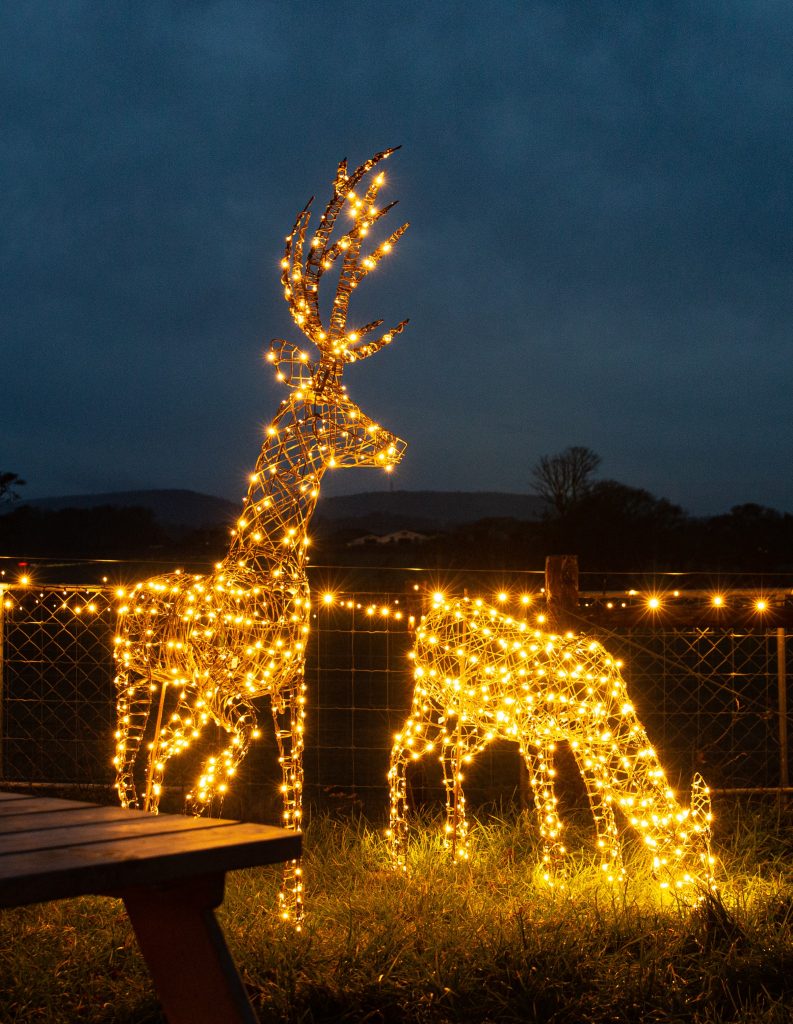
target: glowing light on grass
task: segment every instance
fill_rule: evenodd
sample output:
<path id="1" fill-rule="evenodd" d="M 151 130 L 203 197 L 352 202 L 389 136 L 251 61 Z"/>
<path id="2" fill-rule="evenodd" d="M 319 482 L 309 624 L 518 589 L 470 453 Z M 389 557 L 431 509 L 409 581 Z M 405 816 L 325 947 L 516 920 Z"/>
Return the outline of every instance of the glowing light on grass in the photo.
<path id="1" fill-rule="evenodd" d="M 115 645 L 117 676 L 116 785 L 122 805 L 157 811 L 167 762 L 203 738 L 208 725 L 218 726 L 226 738 L 219 750 L 209 752 L 188 796 L 189 807 L 197 814 L 220 802 L 253 740 L 259 735 L 256 699 L 269 696 L 282 773 L 283 826 L 296 830 L 301 824 L 305 703 L 304 662 L 311 607 L 307 574 L 308 524 L 316 505 L 322 476 L 329 468 L 367 466 L 389 469 L 401 460 L 406 444 L 366 416 L 348 396 L 341 378 L 346 365 L 370 357 L 392 342 L 407 324 L 406 319 L 377 337 L 380 319 L 350 331 L 347 324 L 350 295 L 406 231 L 405 223 L 369 254 L 361 255 L 363 237 L 395 204 L 374 210 L 375 199 L 385 179 L 381 173 L 357 197 L 354 190 L 373 168 L 394 151 L 380 152 L 349 174 L 345 160 L 339 164 L 330 199 L 305 252 L 311 202 L 303 208 L 286 240 L 281 279 L 292 318 L 320 354 L 316 362 L 290 341 L 275 340 L 266 358 L 289 391 L 267 431 L 228 553 L 211 574 L 197 577 L 175 572 L 138 583 L 124 598 Z M 299 917 L 302 894 L 300 867 L 292 863 L 281 897 L 282 917 Z M 337 263 L 338 278 L 326 325 L 319 315 L 319 286 L 324 273 Z M 136 760 L 145 751 L 148 763 L 145 792 L 139 796 L 135 778 Z M 336 242 L 330 241 L 337 219 L 345 205 L 353 220 Z M 152 739 L 145 743 L 151 709 L 156 710 Z"/>
<path id="2" fill-rule="evenodd" d="M 620 665 L 593 637 L 549 634 L 469 598 L 459 601 L 436 602 L 418 627 L 413 655 L 415 684 L 411 712 L 394 740 L 389 773 L 391 800 L 390 838 L 395 863 L 404 869 L 408 826 L 406 770 L 410 764 L 435 751 L 442 764 L 446 799 L 446 845 L 456 859 L 467 860 L 469 851 L 463 784 L 466 767 L 495 739 L 517 742 L 529 772 L 543 845 L 544 874 L 552 885 L 566 853 L 555 791 L 554 757 L 557 743 L 568 743 L 585 784 L 596 827 L 603 877 L 612 883 L 624 876 L 620 850 L 620 834 L 626 827 L 639 834 L 651 855 L 653 870 L 662 888 L 678 890 L 712 882 L 712 860 L 709 849 L 711 813 L 707 788 L 699 775 L 694 780 L 689 808 L 680 804 L 629 698 Z"/>

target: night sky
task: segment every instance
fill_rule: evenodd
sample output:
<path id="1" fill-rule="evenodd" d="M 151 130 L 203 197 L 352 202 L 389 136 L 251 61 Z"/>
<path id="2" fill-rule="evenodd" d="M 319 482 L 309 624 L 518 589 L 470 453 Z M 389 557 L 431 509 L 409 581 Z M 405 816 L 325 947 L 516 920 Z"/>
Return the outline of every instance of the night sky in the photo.
<path id="1" fill-rule="evenodd" d="M 351 321 L 412 319 L 393 346 L 344 374 L 351 394 L 366 412 L 410 443 L 395 477 L 351 469 L 325 477 L 325 494 L 388 488 L 526 491 L 535 459 L 576 443 L 602 455 L 601 475 L 648 489 L 702 515 L 750 500 L 793 512 L 793 243 L 793 8 L 787 1 L 417 2 L 27 2 L 2 5 L 0 211 L 2 215 L 0 467 L 27 478 L 27 497 L 142 488 L 187 488 L 237 499 L 244 494 L 265 427 L 282 396 L 263 357 L 271 337 L 302 341 L 283 300 L 278 274 L 284 236 L 309 195 L 324 205 L 340 157 L 357 164 L 382 147 L 403 146 L 388 163 L 384 199 L 400 198 L 387 224 L 412 223 L 395 252 L 354 294 Z"/>

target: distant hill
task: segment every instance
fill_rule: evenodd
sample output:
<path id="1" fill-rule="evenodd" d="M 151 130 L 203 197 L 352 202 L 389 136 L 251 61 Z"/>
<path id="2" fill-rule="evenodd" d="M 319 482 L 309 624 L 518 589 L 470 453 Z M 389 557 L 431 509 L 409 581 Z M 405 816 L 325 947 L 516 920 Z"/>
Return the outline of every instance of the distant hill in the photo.
<path id="1" fill-rule="evenodd" d="M 378 491 L 344 496 L 320 497 L 316 515 L 318 519 L 332 525 L 373 530 L 376 524 L 387 530 L 406 528 L 425 531 L 446 529 L 464 523 L 474 522 L 488 518 L 510 518 L 520 520 L 538 520 L 541 516 L 546 503 L 536 495 L 501 492 L 411 491 Z"/>
<path id="2" fill-rule="evenodd" d="M 36 508 L 52 511 L 70 508 L 87 509 L 102 507 L 128 508 L 137 507 L 148 509 L 162 526 L 193 529 L 204 529 L 228 525 L 238 518 L 242 504 L 232 502 L 220 497 L 187 490 L 141 490 L 82 495 L 60 496 L 27 500 L 23 504 Z"/>
<path id="3" fill-rule="evenodd" d="M 536 520 L 541 516 L 544 504 L 542 499 L 534 495 L 498 492 L 409 491 L 377 491 L 344 496 L 320 497 L 316 518 L 330 527 L 359 529 L 365 532 L 382 532 L 400 529 L 435 531 L 487 518 L 511 518 L 521 520 Z M 53 511 L 68 508 L 87 509 L 107 506 L 119 508 L 140 507 L 148 509 L 162 526 L 201 529 L 230 525 L 239 517 L 241 504 L 220 497 L 187 490 L 140 490 L 29 499 L 23 503 L 32 507 Z"/>

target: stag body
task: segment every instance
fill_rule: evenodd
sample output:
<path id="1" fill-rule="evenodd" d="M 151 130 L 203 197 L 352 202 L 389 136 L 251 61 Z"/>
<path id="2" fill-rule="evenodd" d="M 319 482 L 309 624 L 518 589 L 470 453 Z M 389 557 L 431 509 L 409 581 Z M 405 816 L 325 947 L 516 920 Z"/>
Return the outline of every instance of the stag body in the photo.
<path id="1" fill-rule="evenodd" d="M 690 808 L 680 805 L 629 699 L 619 665 L 598 642 L 588 637 L 556 636 L 532 628 L 478 602 L 466 600 L 458 603 L 437 602 L 419 627 L 414 653 L 416 682 L 411 713 L 395 741 L 391 761 L 391 839 L 395 861 L 404 868 L 407 831 L 406 765 L 436 750 L 443 765 L 447 807 L 446 840 L 455 857 L 468 857 L 467 828 L 462 788 L 463 768 L 495 738 L 517 741 L 528 768 L 542 838 L 546 880 L 550 881 L 565 852 L 554 787 L 553 755 L 557 742 L 568 742 L 585 783 L 593 813 L 604 876 L 613 881 L 623 875 L 618 834 L 624 826 L 638 831 L 651 852 L 653 868 L 663 887 L 677 888 L 711 879 L 708 843 L 710 814 L 706 786 L 696 778 Z"/>
<path id="2" fill-rule="evenodd" d="M 390 207 L 377 211 L 373 204 L 384 176 L 378 176 L 361 199 L 351 189 L 391 150 L 373 157 L 349 176 L 344 161 L 339 167 L 332 197 L 311 242 L 308 259 L 302 259 L 310 207 L 303 209 L 287 242 L 281 277 L 293 319 L 321 353 L 316 363 L 288 341 L 275 341 L 267 357 L 290 392 L 269 427 L 227 555 L 211 575 L 188 577 L 177 571 L 137 585 L 126 598 L 115 646 L 118 721 L 116 758 L 117 788 L 122 805 L 157 811 L 167 761 L 199 739 L 207 724 L 219 725 L 228 735 L 224 746 L 205 760 L 187 801 L 198 814 L 223 796 L 249 746 L 259 733 L 256 699 L 269 696 L 283 777 L 283 825 L 298 829 L 301 816 L 305 646 L 309 630 L 310 599 L 307 575 L 307 527 L 316 504 L 324 471 L 334 467 L 377 466 L 390 470 L 401 458 L 406 444 L 368 418 L 348 396 L 341 377 L 346 364 L 374 355 L 405 327 L 406 320 L 373 342 L 363 340 L 382 320 L 348 333 L 346 323 L 350 292 L 407 229 L 405 224 L 369 256 L 360 258 L 362 237 Z M 340 256 L 341 268 L 328 328 L 324 330 L 318 311 L 318 281 Z M 148 753 L 145 793 L 139 795 L 135 771 L 156 694 L 157 715 Z M 299 868 L 293 865 L 292 883 L 282 895 L 285 918 L 300 908 Z M 329 236 L 345 201 L 350 203 L 354 226 L 331 246 Z"/>

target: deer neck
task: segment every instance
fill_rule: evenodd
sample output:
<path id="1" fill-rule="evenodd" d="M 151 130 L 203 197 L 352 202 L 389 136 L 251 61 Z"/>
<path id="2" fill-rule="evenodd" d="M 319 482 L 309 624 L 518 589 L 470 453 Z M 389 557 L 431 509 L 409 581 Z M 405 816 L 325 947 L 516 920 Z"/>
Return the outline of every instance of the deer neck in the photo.
<path id="1" fill-rule="evenodd" d="M 287 400 L 267 431 L 267 435 L 255 468 L 225 563 L 230 566 L 245 566 L 259 575 L 269 576 L 273 585 L 289 587 L 304 585 L 307 563 L 307 529 L 318 499 L 321 479 L 326 467 L 325 454 L 319 450 L 310 422 L 301 413 L 305 406 Z"/>
<path id="2" fill-rule="evenodd" d="M 637 721 L 633 721 L 630 729 L 617 730 L 614 737 L 617 749 L 613 754 L 611 761 L 607 758 L 607 770 L 611 771 L 614 781 L 611 793 L 616 805 L 628 819 L 666 819 L 682 813 L 682 808 L 677 800 L 646 734 Z M 633 770 L 625 772 L 625 759 L 633 765 Z"/>

